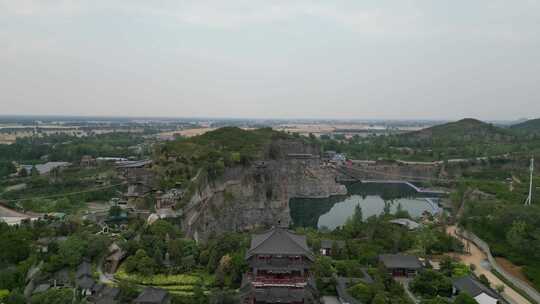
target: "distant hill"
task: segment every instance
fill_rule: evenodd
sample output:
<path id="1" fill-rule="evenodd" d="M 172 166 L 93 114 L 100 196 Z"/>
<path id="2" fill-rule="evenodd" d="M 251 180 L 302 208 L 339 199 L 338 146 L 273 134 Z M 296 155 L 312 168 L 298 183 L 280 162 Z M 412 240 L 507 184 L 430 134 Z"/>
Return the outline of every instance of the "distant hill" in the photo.
<path id="1" fill-rule="evenodd" d="M 536 118 L 538 119 L 533 119 L 529 120 L 516 124 L 512 125 L 510 128 L 513 130 L 520 132 L 526 132 L 539 133 L 540 131 L 540 118 Z"/>
<path id="2" fill-rule="evenodd" d="M 406 133 L 401 135 L 402 139 L 413 141 L 427 141 L 435 143 L 442 143 L 455 144 L 471 142 L 475 143 L 498 142 L 503 142 L 511 139 L 514 136 L 507 130 L 479 120 L 470 118 L 466 118 L 461 120 L 431 127 L 417 131 Z"/>

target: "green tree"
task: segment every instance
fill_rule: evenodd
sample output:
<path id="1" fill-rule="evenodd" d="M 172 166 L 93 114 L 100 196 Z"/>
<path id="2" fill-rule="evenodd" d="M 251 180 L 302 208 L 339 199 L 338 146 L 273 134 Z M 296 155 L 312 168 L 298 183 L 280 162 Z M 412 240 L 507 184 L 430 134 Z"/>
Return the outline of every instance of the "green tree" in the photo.
<path id="1" fill-rule="evenodd" d="M 32 297 L 30 303 L 33 304 L 72 304 L 74 299 L 74 292 L 70 289 L 49 289 L 48 291 L 34 295 Z"/>
<path id="2" fill-rule="evenodd" d="M 460 293 L 455 299 L 454 304 L 478 304 L 478 302 L 472 297 L 466 293 Z"/>
<path id="3" fill-rule="evenodd" d="M 150 232 L 155 235 L 163 239 L 164 239 L 166 235 L 169 235 L 169 237 L 174 237 L 175 235 L 175 228 L 172 224 L 165 220 L 157 220 L 157 221 L 153 223 L 150 227 Z"/>
<path id="4" fill-rule="evenodd" d="M 481 274 L 478 278 L 479 282 L 488 287 L 492 287 L 491 286 L 489 279 L 483 274 Z"/>
<path id="5" fill-rule="evenodd" d="M 425 256 L 428 252 L 428 250 L 437 240 L 435 233 L 428 227 L 424 227 L 419 230 L 419 231 L 416 238 L 418 248 L 419 248 L 423 256 Z"/>
<path id="6" fill-rule="evenodd" d="M 127 273 L 137 272 L 145 276 L 151 276 L 156 272 L 158 267 L 154 259 L 148 256 L 145 250 L 139 249 L 134 256 L 128 257 L 125 262 L 125 268 Z"/>
<path id="7" fill-rule="evenodd" d="M 452 284 L 449 278 L 438 272 L 431 270 L 426 270 L 419 273 L 410 284 L 410 287 L 412 291 L 423 296 L 423 297 L 430 298 L 437 296 L 442 296 L 447 297 L 451 295 L 452 291 Z"/>
<path id="8" fill-rule="evenodd" d="M 194 286 L 193 291 L 193 303 L 196 304 L 205 304 L 208 302 L 206 296 L 200 283 L 196 283 Z"/>
<path id="9" fill-rule="evenodd" d="M 65 265 L 67 265 L 71 267 L 75 267 L 80 264 L 85 253 L 87 249 L 87 242 L 77 236 L 71 236 L 65 241 L 59 244 L 59 255 Z"/>
<path id="10" fill-rule="evenodd" d="M 2 250 L 0 250 L 0 264 L 2 263 L 15 264 L 21 261 L 26 259 L 30 254 L 31 250 L 29 241 L 30 237 L 24 230 L 20 229 L 18 230 L 10 231 L 4 234 L 0 235 L 0 239 L 2 240 Z"/>
<path id="11" fill-rule="evenodd" d="M 0 270 L 0 290 L 12 290 L 24 285 L 24 275 L 15 267 L 7 267 L 4 269 Z"/>
<path id="12" fill-rule="evenodd" d="M 387 298 L 384 292 L 379 292 L 374 296 L 372 301 L 371 304 L 386 304 L 387 302 Z"/>
<path id="13" fill-rule="evenodd" d="M 403 207 L 401 203 L 398 203 L 396 211 L 394 215 L 397 218 L 411 218 L 409 212 L 407 210 L 403 209 Z"/>
<path id="14" fill-rule="evenodd" d="M 374 296 L 372 288 L 366 284 L 364 283 L 358 283 L 348 289 L 349 293 L 355 298 L 359 300 L 363 303 L 371 303 L 372 300 Z"/>
<path id="15" fill-rule="evenodd" d="M 313 266 L 313 270 L 315 274 L 318 278 L 332 277 L 335 272 L 336 272 L 333 266 L 332 265 L 332 259 L 328 257 L 324 256 L 319 256 L 321 257 L 317 257 L 315 262 Z"/>
<path id="16" fill-rule="evenodd" d="M 14 289 L 16 290 L 12 290 L 7 298 L 7 299 L 6 303 L 13 304 L 25 304 L 27 303 L 25 298 L 23 294 L 19 289 Z"/>
<path id="17" fill-rule="evenodd" d="M 420 303 L 423 304 L 448 304 L 452 303 L 443 298 L 439 297 L 436 298 L 424 300 Z"/>
<path id="18" fill-rule="evenodd" d="M 452 276 L 453 271 L 454 267 L 454 262 L 452 258 L 448 256 L 444 256 L 441 261 L 440 264 L 440 272 L 449 277 Z"/>
<path id="19" fill-rule="evenodd" d="M 137 286 L 133 284 L 126 281 L 122 281 L 118 284 L 119 292 L 120 290 L 119 295 L 118 301 L 121 303 L 130 303 L 137 297 L 139 293 L 137 289 Z"/>
<path id="20" fill-rule="evenodd" d="M 30 176 L 35 177 L 39 176 L 39 172 L 35 166 L 32 166 L 30 173 Z"/>
<path id="21" fill-rule="evenodd" d="M 512 224 L 506 236 L 508 243 L 515 249 L 522 251 L 525 245 L 526 247 L 528 242 L 527 237 L 527 223 L 521 220 L 517 220 L 512 222 Z"/>

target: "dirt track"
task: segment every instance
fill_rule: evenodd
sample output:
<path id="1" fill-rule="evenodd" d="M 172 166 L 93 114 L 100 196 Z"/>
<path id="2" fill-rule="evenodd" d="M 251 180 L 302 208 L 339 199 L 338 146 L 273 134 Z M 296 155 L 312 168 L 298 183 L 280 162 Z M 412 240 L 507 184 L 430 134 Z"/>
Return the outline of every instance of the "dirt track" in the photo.
<path id="1" fill-rule="evenodd" d="M 468 242 L 470 249 L 470 254 L 455 254 L 453 255 L 464 263 L 468 265 L 472 264 L 475 265 L 475 274 L 480 275 L 482 274 L 486 276 L 493 287 L 500 285 L 504 285 L 504 294 L 515 303 L 520 304 L 530 304 L 530 302 L 523 297 L 504 283 L 490 271 L 486 269 L 480 264 L 487 259 L 486 255 L 474 244 L 458 237 L 463 243 Z M 447 229 L 447 233 L 451 235 L 457 236 L 455 232 L 457 227 L 453 226 L 449 226 Z"/>
<path id="2" fill-rule="evenodd" d="M 0 217 L 29 217 L 29 215 L 27 214 L 21 213 L 14 210 L 1 205 L 0 203 Z"/>

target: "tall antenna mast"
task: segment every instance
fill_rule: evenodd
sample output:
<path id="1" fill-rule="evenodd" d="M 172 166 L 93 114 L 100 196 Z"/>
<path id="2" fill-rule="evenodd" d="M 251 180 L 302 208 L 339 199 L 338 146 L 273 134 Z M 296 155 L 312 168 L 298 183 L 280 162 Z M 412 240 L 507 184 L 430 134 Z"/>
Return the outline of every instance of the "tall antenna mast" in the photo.
<path id="1" fill-rule="evenodd" d="M 530 206 L 532 202 L 532 189 L 533 181 L 534 163 L 534 159 L 535 158 L 531 157 L 530 170 L 530 182 L 529 193 L 527 198 L 525 202 L 525 206 Z"/>

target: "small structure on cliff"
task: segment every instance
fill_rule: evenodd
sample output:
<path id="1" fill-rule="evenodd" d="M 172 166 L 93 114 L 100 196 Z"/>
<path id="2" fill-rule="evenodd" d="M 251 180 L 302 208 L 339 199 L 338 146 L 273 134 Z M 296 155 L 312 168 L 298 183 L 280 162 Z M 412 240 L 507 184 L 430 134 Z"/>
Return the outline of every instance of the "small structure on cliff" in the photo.
<path id="1" fill-rule="evenodd" d="M 317 291 L 310 270 L 315 257 L 307 245 L 305 236 L 298 235 L 283 228 L 277 227 L 261 234 L 253 235 L 250 248 L 246 255 L 246 260 L 249 265 L 249 272 L 243 276 L 241 291 L 242 304 L 288 303 L 292 304 L 309 303 L 316 303 Z"/>

